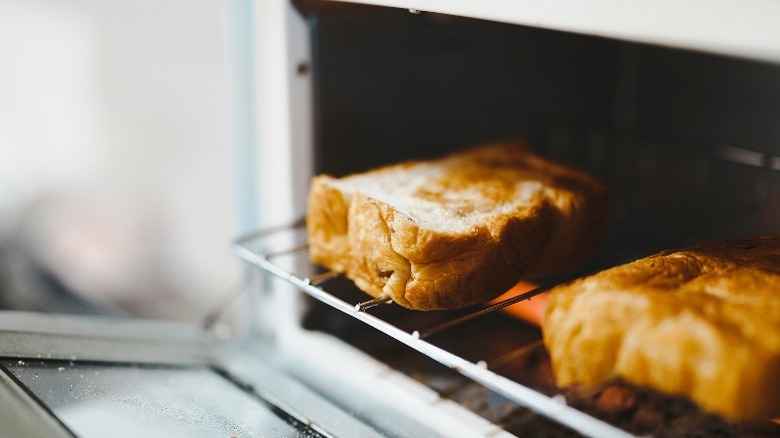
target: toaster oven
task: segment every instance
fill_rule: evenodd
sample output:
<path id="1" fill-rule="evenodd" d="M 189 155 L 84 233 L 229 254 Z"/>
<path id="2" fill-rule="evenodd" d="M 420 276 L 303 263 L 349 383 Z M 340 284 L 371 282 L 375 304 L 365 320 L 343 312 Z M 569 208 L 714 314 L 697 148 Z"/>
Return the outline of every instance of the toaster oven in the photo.
<path id="1" fill-rule="evenodd" d="M 513 316 L 512 308 L 537 298 L 554 285 L 664 249 L 713 239 L 780 232 L 780 138 L 776 118 L 780 110 L 780 35 L 772 18 L 780 15 L 780 6 L 762 0 L 636 4 L 603 0 L 582 2 L 416 1 L 236 0 L 230 4 L 238 107 L 240 196 L 245 209 L 244 233 L 230 246 L 246 267 L 241 294 L 228 296 L 199 326 L 6 312 L 0 320 L 1 420 L 10 436 L 375 436 L 710 436 L 774 436 L 779 428 L 769 420 L 734 424 L 701 411 L 686 401 L 613 382 L 569 392 L 555 387 L 539 327 Z M 610 190 L 610 216 L 607 234 L 597 253 L 585 264 L 489 303 L 455 311 L 415 312 L 363 294 L 349 280 L 309 263 L 304 222 L 308 183 L 315 173 L 341 175 L 407 159 L 435 157 L 462 147 L 520 137 L 544 155 L 599 175 Z M 242 316 L 229 337 L 221 317 L 227 309 L 238 309 Z"/>

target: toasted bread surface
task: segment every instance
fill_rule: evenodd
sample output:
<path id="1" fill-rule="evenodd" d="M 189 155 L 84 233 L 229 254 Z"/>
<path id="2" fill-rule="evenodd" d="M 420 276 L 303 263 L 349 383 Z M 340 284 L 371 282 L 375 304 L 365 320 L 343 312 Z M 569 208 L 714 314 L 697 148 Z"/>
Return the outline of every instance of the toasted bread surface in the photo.
<path id="1" fill-rule="evenodd" d="M 674 251 L 667 251 L 607 270 L 553 290 L 548 299 L 544 328 L 544 341 L 550 353 L 558 386 L 599 384 L 617 376 L 638 385 L 688 397 L 706 410 L 731 418 L 780 417 L 780 236 L 756 236 L 705 244 Z"/>
<path id="2" fill-rule="evenodd" d="M 468 149 L 437 160 L 407 162 L 341 178 L 324 175 L 313 178 L 308 203 L 307 226 L 311 258 L 314 262 L 347 275 L 363 290 L 374 297 L 386 296 L 405 307 L 417 310 L 450 309 L 487 301 L 501 294 L 522 278 L 542 277 L 566 269 L 589 255 L 601 239 L 606 220 L 607 192 L 599 180 L 587 174 L 542 158 L 518 141 Z"/>

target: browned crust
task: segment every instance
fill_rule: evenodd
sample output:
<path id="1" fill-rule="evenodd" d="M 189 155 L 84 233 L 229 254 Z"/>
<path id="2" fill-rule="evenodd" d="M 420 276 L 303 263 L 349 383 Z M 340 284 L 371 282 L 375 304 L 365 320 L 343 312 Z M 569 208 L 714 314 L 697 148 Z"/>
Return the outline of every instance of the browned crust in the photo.
<path id="1" fill-rule="evenodd" d="M 638 385 L 688 397 L 707 410 L 732 418 L 780 417 L 780 266 L 780 236 L 757 236 L 748 238 L 711 243 L 674 251 L 667 251 L 621 266 L 613 268 L 555 289 L 549 297 L 544 329 L 544 339 L 550 353 L 558 385 L 567 386 L 575 383 L 589 385 L 620 377 Z"/>
<path id="2" fill-rule="evenodd" d="M 501 294 L 521 279 L 545 276 L 562 270 L 582 261 L 600 241 L 606 220 L 607 195 L 604 186 L 595 178 L 578 171 L 540 158 L 519 142 L 471 149 L 452 156 L 463 160 L 448 168 L 446 191 L 477 187 L 499 201 L 508 192 L 492 182 L 486 185 L 484 175 L 493 172 L 508 172 L 520 178 L 541 181 L 547 189 L 547 195 L 535 199 L 531 205 L 506 214 L 493 216 L 492 220 L 461 233 L 450 233 L 425 227 L 389 205 L 361 194 L 350 196 L 334 188 L 330 176 L 319 176 L 313 179 L 309 198 L 307 222 L 312 261 L 338 272 L 343 272 L 363 290 L 374 297 L 387 295 L 402 306 L 417 310 L 450 309 L 487 301 Z M 369 172 L 382 172 L 386 167 Z"/>

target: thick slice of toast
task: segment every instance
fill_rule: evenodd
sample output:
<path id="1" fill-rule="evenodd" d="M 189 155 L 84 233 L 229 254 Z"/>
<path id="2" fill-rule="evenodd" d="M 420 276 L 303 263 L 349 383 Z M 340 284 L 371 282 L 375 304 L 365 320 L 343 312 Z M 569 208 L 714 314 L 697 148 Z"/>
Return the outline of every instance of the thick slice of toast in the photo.
<path id="1" fill-rule="evenodd" d="M 607 270 L 553 290 L 548 299 L 544 329 L 544 341 L 550 353 L 558 386 L 597 384 L 617 376 L 637 385 L 688 397 L 706 410 L 731 418 L 743 418 L 780 416 L 780 236 L 759 236 L 706 244 L 675 251 L 667 251 Z"/>
<path id="2" fill-rule="evenodd" d="M 418 310 L 450 309 L 487 301 L 501 294 L 522 278 L 539 278 L 558 272 L 582 261 L 598 244 L 605 228 L 607 197 L 606 189 L 597 178 L 542 158 L 518 141 L 470 149 L 436 160 L 401 163 L 338 179 L 324 175 L 313 178 L 308 203 L 307 228 L 312 261 L 348 276 L 363 290 L 374 297 L 386 296 L 405 307 Z"/>

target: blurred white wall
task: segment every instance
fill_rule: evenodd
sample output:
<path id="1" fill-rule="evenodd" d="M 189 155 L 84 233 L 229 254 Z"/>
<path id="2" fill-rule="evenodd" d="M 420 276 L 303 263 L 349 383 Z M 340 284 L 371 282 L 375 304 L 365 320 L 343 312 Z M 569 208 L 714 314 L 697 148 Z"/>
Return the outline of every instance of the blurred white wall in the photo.
<path id="1" fill-rule="evenodd" d="M 230 119 L 230 87 L 226 65 L 225 3 L 213 0 L 0 0 L 0 237 L 28 252 L 83 297 L 115 303 L 144 316 L 184 319 L 196 318 L 238 280 L 238 263 L 226 248 L 236 229 L 236 183 Z"/>

